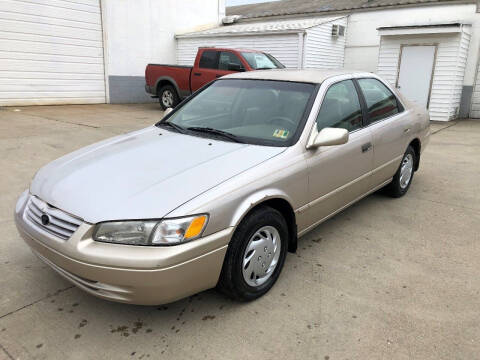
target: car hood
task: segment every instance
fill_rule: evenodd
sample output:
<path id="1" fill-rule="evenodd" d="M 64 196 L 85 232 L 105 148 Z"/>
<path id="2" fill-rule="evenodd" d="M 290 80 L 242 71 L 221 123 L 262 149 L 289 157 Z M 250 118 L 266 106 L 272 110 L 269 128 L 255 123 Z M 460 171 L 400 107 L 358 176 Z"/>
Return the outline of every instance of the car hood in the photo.
<path id="1" fill-rule="evenodd" d="M 176 208 L 228 179 L 281 153 L 285 148 L 249 145 L 181 134 L 154 127 L 150 127 L 142 130 L 113 138 L 81 149 L 56 160 L 41 168 L 34 178 L 30 189 L 31 193 L 53 206 L 77 216 L 90 223 L 112 220 L 161 218 Z"/>

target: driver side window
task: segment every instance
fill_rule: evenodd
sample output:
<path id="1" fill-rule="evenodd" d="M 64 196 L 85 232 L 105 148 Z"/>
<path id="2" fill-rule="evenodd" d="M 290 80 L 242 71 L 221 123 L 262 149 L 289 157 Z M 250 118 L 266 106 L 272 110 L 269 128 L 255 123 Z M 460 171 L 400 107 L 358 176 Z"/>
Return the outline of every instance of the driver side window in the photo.
<path id="1" fill-rule="evenodd" d="M 238 67 L 238 69 L 242 69 L 243 65 L 238 57 L 234 54 L 230 52 L 222 52 L 220 53 L 219 64 L 219 69 L 222 70 L 231 70 L 232 66 L 232 65 Z"/>
<path id="2" fill-rule="evenodd" d="M 352 131 L 361 128 L 363 119 L 362 110 L 356 89 L 352 80 L 346 80 L 334 84 L 328 89 L 316 120 L 318 132 L 327 127 L 338 128 L 343 128 Z"/>

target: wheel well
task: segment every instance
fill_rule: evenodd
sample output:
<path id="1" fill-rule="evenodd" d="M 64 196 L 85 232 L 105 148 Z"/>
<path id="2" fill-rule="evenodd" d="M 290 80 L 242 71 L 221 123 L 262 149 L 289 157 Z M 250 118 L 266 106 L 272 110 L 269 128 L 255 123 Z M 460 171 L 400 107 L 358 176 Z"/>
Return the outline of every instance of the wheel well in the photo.
<path id="1" fill-rule="evenodd" d="M 287 223 L 288 230 L 289 234 L 288 245 L 288 251 L 293 253 L 296 252 L 297 246 L 297 228 L 295 214 L 289 202 L 283 199 L 279 198 L 273 198 L 258 204 L 249 211 L 250 212 L 259 207 L 263 206 L 267 206 L 277 210 L 283 215 Z"/>
<path id="2" fill-rule="evenodd" d="M 409 145 L 410 147 L 411 145 L 415 152 L 415 159 L 414 170 L 417 171 L 419 167 L 421 150 L 421 144 L 418 138 L 414 139 L 414 141 L 413 139 Z"/>
<path id="3" fill-rule="evenodd" d="M 168 80 L 162 79 L 164 80 L 160 80 L 157 84 L 156 91 L 157 95 L 159 95 L 158 93 L 160 89 L 164 86 L 168 85 L 172 86 L 175 90 L 176 92 L 176 87 Z"/>

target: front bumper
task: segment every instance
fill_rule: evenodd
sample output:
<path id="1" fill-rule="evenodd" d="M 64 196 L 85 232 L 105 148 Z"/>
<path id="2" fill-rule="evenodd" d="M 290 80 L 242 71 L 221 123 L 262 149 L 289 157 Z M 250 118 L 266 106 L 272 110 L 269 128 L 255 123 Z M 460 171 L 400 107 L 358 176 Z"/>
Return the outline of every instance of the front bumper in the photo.
<path id="1" fill-rule="evenodd" d="M 94 225 L 83 223 L 68 240 L 59 239 L 33 225 L 24 215 L 25 197 L 20 197 L 15 213 L 15 222 L 22 237 L 38 257 L 70 282 L 89 293 L 98 297 L 119 302 L 147 305 L 156 305 L 171 302 L 216 286 L 218 280 L 229 241 L 233 232 L 233 228 L 228 228 L 200 239 L 176 246 L 163 247 L 137 246 L 110 244 L 96 242 L 91 238 Z"/>

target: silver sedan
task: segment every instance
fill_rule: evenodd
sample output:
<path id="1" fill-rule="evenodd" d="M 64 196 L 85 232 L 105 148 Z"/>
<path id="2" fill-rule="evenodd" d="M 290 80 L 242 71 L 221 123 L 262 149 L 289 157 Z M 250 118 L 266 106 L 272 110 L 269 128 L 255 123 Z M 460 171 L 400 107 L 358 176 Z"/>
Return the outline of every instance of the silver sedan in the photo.
<path id="1" fill-rule="evenodd" d="M 233 74 L 214 81 L 184 101 L 175 110 L 168 109 L 163 119 L 153 126 L 92 145 L 58 159 L 40 169 L 28 189 L 19 198 L 15 212 L 16 223 L 20 233 L 36 255 L 61 275 L 85 291 L 105 299 L 138 304 L 159 304 L 173 301 L 215 286 L 234 299 L 251 300 L 262 296 L 274 285 L 282 270 L 287 253 L 296 251 L 298 237 L 368 194 L 383 188 L 393 197 L 403 196 L 408 190 L 429 138 L 429 117 L 426 111 L 411 104 L 386 82 L 370 73 L 287 70 L 270 70 Z"/>

